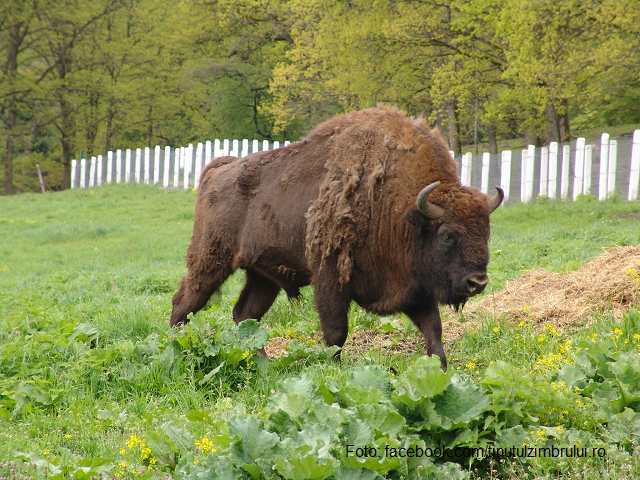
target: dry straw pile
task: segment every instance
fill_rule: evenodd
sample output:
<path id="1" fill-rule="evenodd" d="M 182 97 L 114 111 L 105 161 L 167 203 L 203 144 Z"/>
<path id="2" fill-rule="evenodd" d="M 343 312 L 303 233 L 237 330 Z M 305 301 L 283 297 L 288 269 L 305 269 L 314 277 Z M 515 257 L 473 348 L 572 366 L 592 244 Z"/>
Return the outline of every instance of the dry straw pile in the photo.
<path id="1" fill-rule="evenodd" d="M 543 323 L 547 322 L 562 326 L 582 324 L 595 313 L 608 311 L 619 317 L 632 304 L 640 301 L 640 283 L 638 277 L 640 273 L 640 246 L 612 247 L 577 270 L 566 274 L 560 274 L 541 269 L 534 269 L 511 281 L 500 291 L 486 296 L 468 305 L 464 311 L 465 318 L 473 320 L 483 313 L 513 320 L 518 320 L 525 317 Z"/>

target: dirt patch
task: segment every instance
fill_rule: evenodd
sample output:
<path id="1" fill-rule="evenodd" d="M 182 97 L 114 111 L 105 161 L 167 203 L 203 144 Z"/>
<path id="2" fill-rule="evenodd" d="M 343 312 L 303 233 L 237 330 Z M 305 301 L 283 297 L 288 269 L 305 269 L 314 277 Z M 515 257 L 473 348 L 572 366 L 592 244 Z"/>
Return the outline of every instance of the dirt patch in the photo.
<path id="1" fill-rule="evenodd" d="M 417 331 L 406 334 L 402 332 L 382 333 L 372 329 L 359 330 L 349 335 L 344 346 L 344 351 L 346 355 L 364 353 L 373 348 L 377 349 L 384 354 L 403 353 L 411 353 L 424 351 L 422 340 L 422 335 Z M 288 345 L 292 339 L 285 337 L 272 337 L 265 349 L 268 357 L 272 359 L 288 355 Z M 321 339 L 321 334 L 319 331 L 318 335 Z"/>
<path id="2" fill-rule="evenodd" d="M 573 327 L 583 324 L 591 315 L 607 311 L 618 317 L 627 310 L 629 305 L 640 301 L 640 283 L 638 277 L 640 273 L 640 246 L 628 246 L 611 248 L 573 272 L 560 274 L 541 269 L 530 270 L 520 277 L 511 281 L 500 291 L 467 305 L 464 310 L 467 328 L 476 326 L 483 315 L 505 318 L 512 321 L 531 320 L 538 324 L 551 323 L 560 327 Z M 451 311 L 444 315 L 454 324 L 458 317 Z"/>

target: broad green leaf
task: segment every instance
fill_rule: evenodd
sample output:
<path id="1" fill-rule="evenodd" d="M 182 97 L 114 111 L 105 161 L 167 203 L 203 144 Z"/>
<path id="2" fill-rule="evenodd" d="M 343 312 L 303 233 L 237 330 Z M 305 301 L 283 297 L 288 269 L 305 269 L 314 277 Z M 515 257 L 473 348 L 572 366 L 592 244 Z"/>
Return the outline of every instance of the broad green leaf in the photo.
<path id="1" fill-rule="evenodd" d="M 288 480 L 323 480 L 335 474 L 340 463 L 335 458 L 331 457 L 320 460 L 312 453 L 309 454 L 297 456 L 293 455 L 287 458 L 280 455 L 276 459 L 274 465 L 277 472 Z"/>
<path id="2" fill-rule="evenodd" d="M 622 412 L 625 405 L 620 388 L 617 382 L 612 380 L 606 380 L 596 388 L 592 394 L 592 401 L 606 413 L 604 414 L 616 414 Z"/>
<path id="3" fill-rule="evenodd" d="M 356 413 L 359 419 L 371 426 L 378 432 L 388 436 L 395 437 L 399 435 L 406 425 L 406 419 L 396 411 L 392 406 L 388 406 L 384 404 L 377 405 L 359 405 L 355 407 Z"/>
<path id="4" fill-rule="evenodd" d="M 637 358 L 631 358 L 629 362 L 623 361 L 612 362 L 610 365 L 610 369 L 619 381 L 627 386 L 632 391 L 640 391 L 640 362 Z"/>
<path id="5" fill-rule="evenodd" d="M 356 418 L 349 422 L 345 429 L 344 444 L 354 445 L 358 447 L 370 445 L 374 437 L 373 430 L 370 425 Z"/>
<path id="6" fill-rule="evenodd" d="M 172 425 L 169 421 L 161 426 L 161 430 L 166 434 L 167 438 L 171 440 L 176 448 L 178 448 L 182 453 L 192 450 L 194 446 L 194 436 L 188 431 Z"/>
<path id="7" fill-rule="evenodd" d="M 384 392 L 378 389 L 365 386 L 353 385 L 346 384 L 339 392 L 340 395 L 344 400 L 348 406 L 353 406 L 363 404 L 377 404 L 386 399 Z"/>
<path id="8" fill-rule="evenodd" d="M 280 441 L 278 435 L 265 431 L 262 427 L 262 421 L 255 417 L 242 418 L 231 419 L 228 423 L 231 435 L 239 436 L 239 440 L 232 445 L 232 450 L 239 460 L 239 464 L 249 463 L 253 463 L 260 459 L 269 459 L 274 453 L 274 449 Z"/>
<path id="9" fill-rule="evenodd" d="M 426 399 L 432 398 L 441 393 L 448 387 L 452 373 L 450 369 L 446 374 L 441 370 L 439 357 L 435 356 L 424 356 L 419 358 L 402 374 L 393 382 L 395 387 L 394 396 L 400 401 L 410 406 L 414 406 Z"/>
<path id="10" fill-rule="evenodd" d="M 309 409 L 308 416 L 309 421 L 322 425 L 328 430 L 335 431 L 338 426 L 346 422 L 350 413 L 347 410 L 343 409 L 336 403 L 329 405 L 322 401 L 315 401 Z"/>
<path id="11" fill-rule="evenodd" d="M 372 365 L 368 365 L 364 366 L 359 366 L 353 369 L 349 374 L 347 378 L 347 385 L 355 385 L 363 387 L 369 387 L 380 390 L 387 396 L 390 394 L 391 388 L 390 382 L 391 376 L 389 372 L 378 366 Z"/>
<path id="12" fill-rule="evenodd" d="M 209 382 L 220 370 L 225 364 L 227 362 L 223 361 L 217 366 L 208 373 L 198 382 L 200 385 L 204 385 L 204 384 Z"/>
<path id="13" fill-rule="evenodd" d="M 345 467 L 341 467 L 337 472 L 335 476 L 337 480 L 384 480 L 384 478 L 378 473 L 374 471 L 363 469 L 357 469 Z"/>
<path id="14" fill-rule="evenodd" d="M 557 379 L 563 381 L 571 390 L 576 383 L 585 379 L 586 378 L 585 374 L 581 368 L 574 364 L 564 364 L 560 369 Z"/>
<path id="15" fill-rule="evenodd" d="M 454 375 L 450 384 L 442 396 L 435 400 L 435 409 L 441 415 L 450 419 L 455 427 L 463 426 L 471 421 L 480 419 L 484 410 L 490 402 L 488 395 L 468 378 L 463 378 L 458 375 Z"/>
<path id="16" fill-rule="evenodd" d="M 288 414 L 291 418 L 296 419 L 300 418 L 311 406 L 311 402 L 308 397 L 300 393 L 280 393 L 277 394 L 269 400 L 269 406 L 272 411 L 282 410 Z"/>

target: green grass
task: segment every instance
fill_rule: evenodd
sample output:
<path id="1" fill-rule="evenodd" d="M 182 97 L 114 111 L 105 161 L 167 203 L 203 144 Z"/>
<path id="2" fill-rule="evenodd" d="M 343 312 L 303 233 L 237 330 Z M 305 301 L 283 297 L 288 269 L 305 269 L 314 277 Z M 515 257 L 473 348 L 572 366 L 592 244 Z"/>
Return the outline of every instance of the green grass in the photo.
<path id="1" fill-rule="evenodd" d="M 119 472 L 118 462 L 143 462 L 127 444 L 136 433 L 157 457 L 157 478 L 200 478 L 184 469 L 198 459 L 204 472 L 225 472 L 222 458 L 236 460 L 240 447 L 228 428 L 239 428 L 236 418 L 257 418 L 264 423 L 263 437 L 278 431 L 290 457 L 308 458 L 298 434 L 278 430 L 283 415 L 273 406 L 294 404 L 286 385 L 299 385 L 299 376 L 323 394 L 309 394 L 312 410 L 324 408 L 321 399 L 333 398 L 346 413 L 355 409 L 353 384 L 362 376 L 387 376 L 398 396 L 404 382 L 422 361 L 419 355 L 387 354 L 375 349 L 363 355 L 346 355 L 341 364 L 331 360 L 331 350 L 309 341 L 319 329 L 311 289 L 304 289 L 301 301 L 288 302 L 282 294 L 263 320 L 266 332 L 249 323 L 237 331 L 230 314 L 244 280 L 240 271 L 224 284 L 220 293 L 186 328 L 178 332 L 168 328 L 172 294 L 185 271 L 184 255 L 191 235 L 195 197 L 192 192 L 167 191 L 141 186 L 112 186 L 49 194 L 0 197 L 0 477 L 89 478 L 102 469 L 108 478 Z M 491 398 L 490 407 L 457 426 L 431 428 L 421 441 L 437 438 L 457 443 L 464 433 L 469 444 L 516 434 L 515 425 L 559 425 L 621 453 L 608 455 L 607 462 L 588 461 L 592 477 L 640 474 L 640 465 L 622 436 L 640 439 L 640 404 L 629 391 L 625 421 L 631 431 L 602 419 L 601 404 L 564 415 L 543 412 L 542 406 L 555 402 L 554 391 L 515 400 L 494 414 L 504 380 L 492 362 L 505 359 L 538 386 L 558 379 L 560 364 L 544 364 L 549 353 L 570 355 L 562 349 L 568 339 L 577 346 L 595 332 L 604 338 L 617 327 L 625 332 L 598 354 L 614 363 L 633 346 L 640 321 L 632 310 L 623 323 L 605 315 L 574 336 L 549 335 L 542 341 L 530 325 L 514 326 L 487 317 L 480 330 L 446 346 L 454 381 L 426 368 L 435 381 L 453 381 L 447 393 L 461 387 L 457 379 L 469 378 L 468 391 Z M 640 203 L 598 202 L 587 199 L 572 203 L 544 201 L 502 208 L 493 214 L 488 294 L 529 268 L 544 267 L 560 273 L 574 270 L 608 246 L 640 244 Z M 579 462 L 484 463 L 472 463 L 471 476 L 485 478 L 496 473 L 507 478 L 553 478 L 575 472 L 584 465 Z M 299 337 L 288 359 L 266 364 L 252 353 L 265 335 Z M 350 316 L 350 330 L 378 327 L 381 320 L 353 306 Z M 605 366 L 592 375 L 585 360 L 585 373 L 604 395 L 611 395 Z M 194 452 L 194 439 L 216 438 L 220 456 Z M 393 400 L 408 424 L 417 421 L 413 405 Z M 332 455 L 351 433 L 342 431 L 331 439 Z M 297 478 L 282 465 L 273 478 Z M 525 406 L 529 415 L 515 420 L 518 401 Z M 120 478 L 142 478 L 129 467 Z M 328 478 L 378 478 L 373 476 L 349 476 L 344 472 Z M 332 460 L 322 456 L 314 461 L 329 468 Z M 266 478 L 245 467 L 244 477 Z M 305 415 L 295 418 L 299 429 L 309 420 Z M 413 335 L 413 327 L 402 328 L 398 336 Z M 402 429 L 400 440 L 416 434 Z M 388 478 L 404 478 L 395 469 Z M 624 414 L 606 411 L 610 419 Z M 369 392 L 360 403 L 376 397 Z M 412 423 L 414 433 L 423 428 Z M 156 474 L 149 468 L 146 479 Z"/>

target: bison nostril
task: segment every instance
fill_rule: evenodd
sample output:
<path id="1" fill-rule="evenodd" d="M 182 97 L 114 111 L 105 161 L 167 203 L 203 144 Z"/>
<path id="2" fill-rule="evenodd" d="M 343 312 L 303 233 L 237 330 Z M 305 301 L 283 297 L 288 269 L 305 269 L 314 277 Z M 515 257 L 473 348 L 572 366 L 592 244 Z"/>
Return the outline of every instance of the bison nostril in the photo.
<path id="1" fill-rule="evenodd" d="M 465 283 L 470 293 L 481 293 L 488 282 L 488 277 L 483 274 L 481 275 L 474 275 L 470 276 L 465 279 Z"/>

